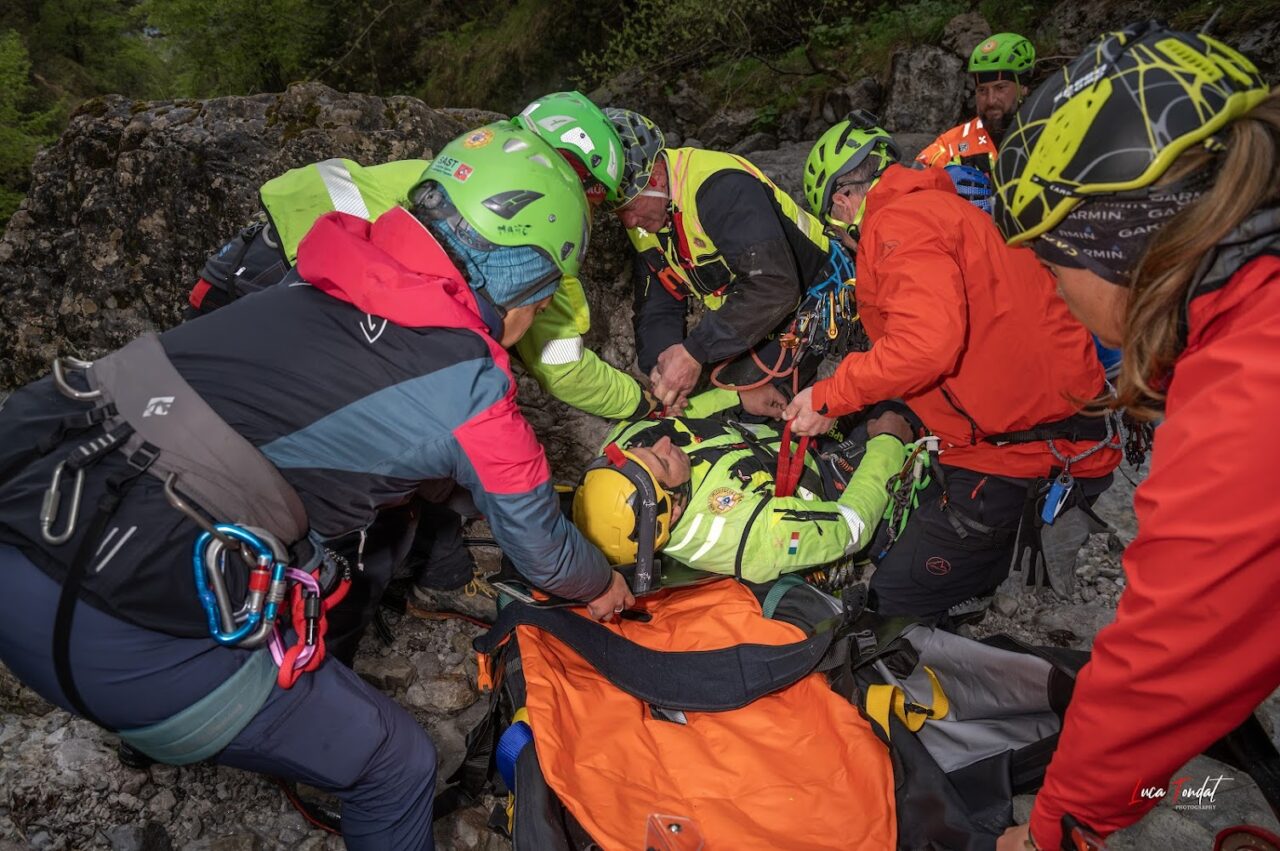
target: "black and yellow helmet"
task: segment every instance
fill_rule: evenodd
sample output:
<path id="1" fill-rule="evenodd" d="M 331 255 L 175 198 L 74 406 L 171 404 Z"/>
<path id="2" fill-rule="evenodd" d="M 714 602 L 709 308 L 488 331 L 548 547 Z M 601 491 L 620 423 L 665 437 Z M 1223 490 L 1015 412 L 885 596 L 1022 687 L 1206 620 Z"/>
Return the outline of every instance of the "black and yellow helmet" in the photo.
<path id="1" fill-rule="evenodd" d="M 1129 192 L 1151 186 L 1187 148 L 1209 142 L 1229 122 L 1256 106 L 1269 92 L 1255 65 L 1234 49 L 1206 35 L 1174 31 L 1152 20 L 1106 35 L 1036 89 L 1024 103 L 1001 144 L 994 172 L 996 191 L 993 217 L 1010 244 L 1023 243 L 1057 226 L 1075 206 L 1091 197 Z"/>
<path id="2" fill-rule="evenodd" d="M 650 556 L 669 540 L 675 503 L 674 497 L 664 489 L 651 469 L 635 454 L 610 442 L 601 456 L 589 464 L 574 495 L 572 514 L 573 522 L 587 539 L 596 545 L 612 564 L 629 564 L 637 561 L 642 549 Z"/>

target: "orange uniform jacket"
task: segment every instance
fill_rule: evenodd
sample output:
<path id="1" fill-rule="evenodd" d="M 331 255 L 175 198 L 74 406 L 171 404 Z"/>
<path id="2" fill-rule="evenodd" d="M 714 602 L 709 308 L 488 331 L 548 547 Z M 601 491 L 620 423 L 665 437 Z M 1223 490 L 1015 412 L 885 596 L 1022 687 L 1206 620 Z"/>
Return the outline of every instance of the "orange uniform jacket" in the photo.
<path id="1" fill-rule="evenodd" d="M 1091 337 L 1056 294 L 1054 280 L 1027 248 L 1007 248 L 990 217 L 957 196 L 948 175 L 940 169 L 914 170 L 894 164 L 868 194 L 857 260 L 857 302 L 864 326 L 873 344 L 871 351 L 847 355 L 833 377 L 814 385 L 813 408 L 829 415 L 847 414 L 889 398 L 903 398 L 941 440 L 942 460 L 951 466 L 1023 479 L 1047 475 L 1058 463 L 1045 442 L 996 447 L 981 438 L 1065 419 L 1080 409 L 1076 401 L 1095 398 L 1105 383 Z M 1101 450 L 1071 468 L 1076 477 L 1097 477 L 1109 473 L 1119 462 L 1119 450 Z M 1088 449 L 1093 443 L 1057 441 L 1058 451 L 1069 457 Z"/>
<path id="2" fill-rule="evenodd" d="M 917 155 L 916 161 L 928 166 L 942 167 L 951 164 L 967 164 L 986 172 L 991 170 L 997 151 L 980 118 L 975 117 L 961 125 L 954 127 L 940 135 Z"/>
<path id="3" fill-rule="evenodd" d="M 1031 831 L 1040 848 L 1058 848 L 1061 816 L 1067 812 L 1105 834 L 1139 820 L 1160 798 L 1142 796 L 1141 790 L 1158 788 L 1167 796 L 1200 790 L 1208 777 L 1172 775 L 1179 767 L 1243 721 L 1280 683 L 1280 655 L 1274 630 L 1280 619 L 1280 504 L 1275 497 L 1275 475 L 1280 469 L 1280 443 L 1275 434 L 1280 407 L 1280 258 L 1271 255 L 1246 264 L 1219 290 L 1197 297 L 1190 305 L 1188 345 L 1176 363 L 1166 402 L 1166 419 L 1157 427 L 1149 476 L 1137 489 L 1135 501 L 1139 534 L 1123 555 L 1127 582 L 1114 623 L 1098 635 L 1089 664 L 1080 673 L 1058 747 L 1032 813 Z M 1239 786 L 1242 772 L 1228 769 L 1220 791 Z M 1212 802 L 1180 794 L 1176 804 L 1208 804 Z"/>

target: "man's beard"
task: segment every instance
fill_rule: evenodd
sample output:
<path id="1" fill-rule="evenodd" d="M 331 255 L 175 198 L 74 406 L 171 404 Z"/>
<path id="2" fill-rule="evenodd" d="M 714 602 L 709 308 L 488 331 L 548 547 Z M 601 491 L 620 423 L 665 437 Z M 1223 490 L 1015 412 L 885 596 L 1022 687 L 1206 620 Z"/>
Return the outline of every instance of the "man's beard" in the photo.
<path id="1" fill-rule="evenodd" d="M 992 143 L 998 148 L 1011 122 L 1011 113 L 1003 110 L 989 110 L 981 116 L 984 128 L 989 135 Z"/>

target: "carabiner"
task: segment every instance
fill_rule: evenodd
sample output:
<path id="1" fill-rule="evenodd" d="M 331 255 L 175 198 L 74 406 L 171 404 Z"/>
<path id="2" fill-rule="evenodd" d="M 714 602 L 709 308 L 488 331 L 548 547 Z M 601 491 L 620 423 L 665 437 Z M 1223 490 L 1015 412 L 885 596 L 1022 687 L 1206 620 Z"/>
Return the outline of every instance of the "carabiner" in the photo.
<path id="1" fill-rule="evenodd" d="M 170 505 L 181 512 L 190 519 L 206 533 L 220 541 L 223 545 L 233 549 L 239 551 L 246 561 L 252 562 L 253 556 L 251 552 L 243 546 L 241 541 L 224 533 L 177 493 L 175 485 L 177 478 L 177 473 L 170 473 L 165 480 L 163 491 L 166 498 Z"/>
<path id="2" fill-rule="evenodd" d="M 53 360 L 52 367 L 53 377 L 55 385 L 59 391 L 69 398 L 79 401 L 89 401 L 101 398 L 102 390 L 79 391 L 72 387 L 67 383 L 62 363 L 64 359 L 71 368 L 82 371 L 87 370 L 93 366 L 93 362 L 68 356 L 64 358 L 57 357 Z"/>
<path id="3" fill-rule="evenodd" d="M 66 543 L 74 533 L 84 486 L 85 471 L 83 467 L 77 469 L 66 526 L 61 533 L 54 534 L 52 528 L 59 513 L 61 501 L 60 487 L 62 475 L 67 462 L 58 463 L 52 475 L 49 487 L 45 492 L 39 517 L 42 537 L 51 545 L 60 545 Z"/>
<path id="4" fill-rule="evenodd" d="M 196 542 L 193 554 L 194 578 L 198 597 L 205 611 L 211 637 L 220 644 L 253 647 L 265 641 L 270 634 L 287 587 L 286 573 L 287 565 L 276 558 L 272 546 L 255 534 L 233 524 L 218 524 L 212 529 L 201 534 Z M 229 629 L 225 602 L 228 598 L 219 563 L 228 538 L 245 549 L 254 560 L 249 583 L 249 603 L 247 615 L 237 628 Z"/>

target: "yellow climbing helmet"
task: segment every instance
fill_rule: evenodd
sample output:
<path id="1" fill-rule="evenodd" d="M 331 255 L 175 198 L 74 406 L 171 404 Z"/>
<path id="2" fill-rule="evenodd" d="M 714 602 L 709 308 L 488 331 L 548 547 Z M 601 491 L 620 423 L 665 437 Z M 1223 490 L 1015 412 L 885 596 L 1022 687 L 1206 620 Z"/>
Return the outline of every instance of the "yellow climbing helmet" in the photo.
<path id="1" fill-rule="evenodd" d="M 586 538 L 600 549 L 612 564 L 635 563 L 642 548 L 651 553 L 660 549 L 669 540 L 675 500 L 661 485 L 648 465 L 632 452 L 610 442 L 601 456 L 589 464 L 574 495 L 572 513 L 573 521 Z"/>
<path id="2" fill-rule="evenodd" d="M 1254 64 L 1237 51 L 1206 35 L 1174 31 L 1152 20 L 1106 35 L 1036 89 L 1024 103 L 1001 144 L 995 167 L 994 219 L 1010 244 L 1023 243 L 1056 227 L 1079 203 L 1093 197 L 1141 190 L 1154 184 L 1184 151 L 1197 144 L 1215 145 L 1218 131 L 1265 99 L 1270 89 Z"/>

